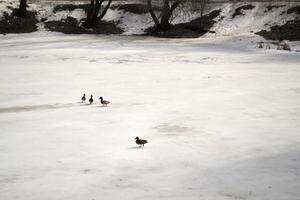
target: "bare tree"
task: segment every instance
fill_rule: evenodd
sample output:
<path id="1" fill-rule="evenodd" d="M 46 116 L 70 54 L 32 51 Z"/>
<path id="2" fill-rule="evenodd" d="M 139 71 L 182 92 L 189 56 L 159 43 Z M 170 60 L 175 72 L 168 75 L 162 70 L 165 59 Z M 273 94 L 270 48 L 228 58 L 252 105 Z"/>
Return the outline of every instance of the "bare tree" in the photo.
<path id="1" fill-rule="evenodd" d="M 112 2 L 112 0 L 107 0 L 107 2 L 105 6 L 104 3 L 105 0 L 91 0 L 90 5 L 90 7 L 87 14 L 87 18 L 85 22 L 83 24 L 84 27 L 88 28 L 92 28 L 104 17 L 108 10 Z"/>
<path id="2" fill-rule="evenodd" d="M 209 0 L 198 0 L 197 3 L 198 7 L 199 5 L 200 14 L 201 18 L 203 16 L 209 2 Z"/>
<path id="3" fill-rule="evenodd" d="M 171 25 L 171 21 L 176 17 L 176 13 L 178 13 L 176 10 L 186 13 L 188 13 L 193 10 L 199 12 L 201 17 L 203 16 L 211 0 L 161 0 L 157 1 L 153 0 L 147 0 L 147 4 L 149 12 L 155 24 L 155 27 L 157 31 L 164 31 L 170 29 Z M 157 5 L 161 8 L 159 14 L 153 10 L 153 4 Z"/>
<path id="4" fill-rule="evenodd" d="M 15 14 L 19 16 L 26 16 L 27 12 L 27 0 L 20 0 L 20 3 L 19 8 Z"/>
<path id="5" fill-rule="evenodd" d="M 167 30 L 170 28 L 170 20 L 175 9 L 181 4 L 183 0 L 162 0 L 162 7 L 160 16 L 157 16 L 153 9 L 152 2 L 152 0 L 147 0 L 147 5 L 151 16 L 155 24 L 155 26 L 158 31 L 162 31 Z"/>

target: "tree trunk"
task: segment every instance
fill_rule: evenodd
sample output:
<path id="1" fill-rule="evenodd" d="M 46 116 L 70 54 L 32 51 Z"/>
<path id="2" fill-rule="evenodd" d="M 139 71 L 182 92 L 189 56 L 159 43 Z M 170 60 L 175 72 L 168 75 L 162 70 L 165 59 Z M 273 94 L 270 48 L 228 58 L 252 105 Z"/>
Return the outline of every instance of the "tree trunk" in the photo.
<path id="1" fill-rule="evenodd" d="M 100 15 L 97 19 L 98 20 L 100 20 L 104 17 L 108 10 L 112 2 L 112 0 L 109 0 L 109 1 L 104 9 Z"/>
<path id="2" fill-rule="evenodd" d="M 95 0 L 91 0 L 89 10 L 88 10 L 86 22 L 84 24 L 85 27 L 88 28 L 92 27 L 92 17 L 94 12 L 95 6 Z"/>
<path id="3" fill-rule="evenodd" d="M 101 7 L 101 6 L 103 2 L 103 0 L 96 0 L 96 2 L 94 12 L 92 16 L 94 24 L 95 22 L 96 24 L 98 14 L 99 14 Z"/>
<path id="4" fill-rule="evenodd" d="M 170 1 L 172 0 L 163 0 L 163 6 L 161 11 L 161 15 L 160 19 L 156 16 L 153 10 L 152 5 L 152 0 L 148 0 L 147 3 L 148 9 L 151 16 L 155 24 L 155 27 L 157 31 L 164 31 L 169 30 L 171 26 L 170 21 L 173 11 L 177 8 L 182 1 L 183 0 Z M 170 3 L 173 2 L 173 4 Z"/>
<path id="5" fill-rule="evenodd" d="M 153 10 L 152 6 L 152 2 L 153 1 L 149 0 L 147 2 L 148 9 L 151 16 L 154 22 L 156 27 L 159 27 L 160 23 L 158 19 Z"/>
<path id="6" fill-rule="evenodd" d="M 91 0 L 90 4 L 90 8 L 88 12 L 86 21 L 83 25 L 84 27 L 89 28 L 93 28 L 97 23 L 100 20 L 104 17 L 109 8 L 111 4 L 112 0 L 108 0 L 108 2 L 106 6 L 102 12 L 101 11 L 99 18 L 98 16 L 101 9 L 102 3 L 103 5 L 104 0 Z"/>
<path id="7" fill-rule="evenodd" d="M 162 30 L 168 30 L 170 28 L 170 24 L 169 21 L 172 14 L 170 8 L 169 4 L 169 0 L 164 0 L 164 2 L 162 12 L 160 25 L 159 29 Z"/>
<path id="8" fill-rule="evenodd" d="M 20 17 L 21 16 L 26 16 L 27 12 L 27 0 L 20 0 L 20 4 L 18 13 Z"/>

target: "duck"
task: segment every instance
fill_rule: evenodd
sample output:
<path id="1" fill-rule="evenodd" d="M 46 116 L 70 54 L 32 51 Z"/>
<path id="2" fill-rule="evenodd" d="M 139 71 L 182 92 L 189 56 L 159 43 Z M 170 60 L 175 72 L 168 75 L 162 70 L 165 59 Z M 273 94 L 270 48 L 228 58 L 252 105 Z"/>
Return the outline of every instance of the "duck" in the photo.
<path id="1" fill-rule="evenodd" d="M 86 100 L 86 94 L 83 94 L 83 98 L 82 96 L 81 100 L 83 104 Z"/>
<path id="2" fill-rule="evenodd" d="M 89 100 L 89 103 L 92 104 L 93 102 L 93 96 L 92 94 Z"/>
<path id="3" fill-rule="evenodd" d="M 140 145 L 141 148 L 141 146 L 144 147 L 144 144 L 148 143 L 148 141 L 147 140 L 139 139 L 139 137 L 136 137 L 135 140 L 136 140 L 136 144 Z"/>
<path id="4" fill-rule="evenodd" d="M 102 100 L 100 101 L 103 106 L 107 106 L 110 102 L 111 101 L 103 100 L 103 97 L 98 98 Z"/>

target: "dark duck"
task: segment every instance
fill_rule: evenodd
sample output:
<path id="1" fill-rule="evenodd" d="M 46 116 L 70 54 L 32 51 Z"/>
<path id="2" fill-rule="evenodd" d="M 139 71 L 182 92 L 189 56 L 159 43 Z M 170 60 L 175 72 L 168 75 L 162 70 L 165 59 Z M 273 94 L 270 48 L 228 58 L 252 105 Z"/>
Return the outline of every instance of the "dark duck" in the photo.
<path id="1" fill-rule="evenodd" d="M 86 100 L 86 94 L 83 94 L 83 98 L 82 96 L 81 100 L 83 104 Z"/>
<path id="2" fill-rule="evenodd" d="M 103 97 L 98 98 L 102 101 L 100 101 L 103 106 L 107 106 L 110 102 L 106 100 L 103 99 Z"/>
<path id="3" fill-rule="evenodd" d="M 144 144 L 148 143 L 148 141 L 147 140 L 139 139 L 139 137 L 136 137 L 135 140 L 136 140 L 136 144 L 140 145 L 141 148 L 141 146 L 144 147 Z"/>
<path id="4" fill-rule="evenodd" d="M 93 96 L 92 94 L 89 100 L 89 103 L 92 104 L 93 102 Z"/>

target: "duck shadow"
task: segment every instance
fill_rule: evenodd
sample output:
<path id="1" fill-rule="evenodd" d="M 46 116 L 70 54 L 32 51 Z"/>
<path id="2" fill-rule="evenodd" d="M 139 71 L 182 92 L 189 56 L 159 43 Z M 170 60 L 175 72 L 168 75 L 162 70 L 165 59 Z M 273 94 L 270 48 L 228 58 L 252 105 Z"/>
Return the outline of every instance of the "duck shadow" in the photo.
<path id="1" fill-rule="evenodd" d="M 138 149 L 142 149 L 142 147 L 136 146 L 134 147 L 128 147 L 128 149 L 132 149 L 133 150 Z"/>
<path id="2" fill-rule="evenodd" d="M 104 108 L 107 108 L 109 106 L 100 105 L 96 107 Z"/>
<path id="3" fill-rule="evenodd" d="M 94 104 L 84 103 L 80 103 L 80 106 L 92 106 Z"/>

